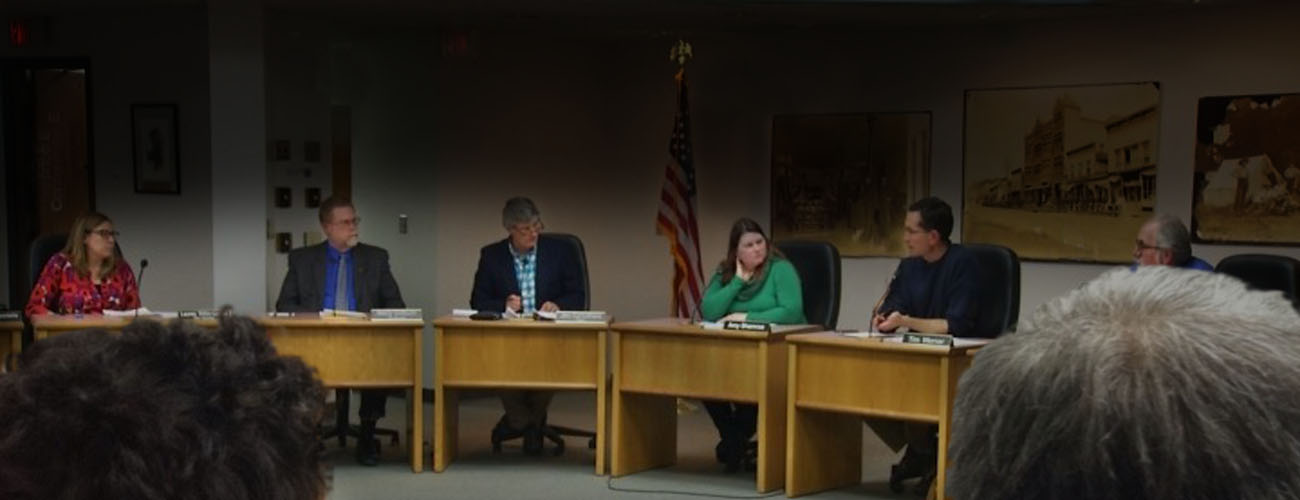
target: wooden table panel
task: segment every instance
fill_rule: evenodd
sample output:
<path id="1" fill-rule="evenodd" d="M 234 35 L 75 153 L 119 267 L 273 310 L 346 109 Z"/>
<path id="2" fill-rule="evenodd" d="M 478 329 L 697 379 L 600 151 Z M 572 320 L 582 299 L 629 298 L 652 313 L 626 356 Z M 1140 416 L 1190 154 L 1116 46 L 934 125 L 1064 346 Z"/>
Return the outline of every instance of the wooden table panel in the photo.
<path id="1" fill-rule="evenodd" d="M 805 408 L 844 412 L 854 412 L 864 415 L 934 423 L 938 421 L 940 401 L 934 395 L 938 393 L 940 378 L 937 368 L 941 358 L 886 351 L 851 350 L 832 346 L 806 345 L 799 348 L 799 361 L 796 365 L 796 391 L 800 394 L 797 405 Z"/>
<path id="2" fill-rule="evenodd" d="M 457 454 L 457 431 L 459 427 L 459 391 L 468 388 L 508 388 L 566 390 L 595 390 L 597 394 L 596 437 L 596 474 L 604 474 L 606 442 L 606 343 L 608 323 L 566 323 L 525 320 L 477 321 L 455 317 L 442 317 L 434 320 L 435 332 L 434 472 L 443 472 Z"/>
<path id="3" fill-rule="evenodd" d="M 411 390 L 407 439 L 410 444 L 411 464 L 413 472 L 423 471 L 422 341 L 424 322 L 420 320 L 376 321 L 348 318 L 282 317 L 263 317 L 253 319 L 267 331 L 268 337 L 279 354 L 296 356 L 315 369 L 324 386 L 343 388 L 407 388 Z M 48 315 L 32 318 L 36 340 L 64 332 L 97 328 L 116 332 L 137 318 L 96 316 L 59 316 Z M 210 318 L 181 320 L 192 321 L 204 328 L 216 328 L 217 320 Z M 163 317 L 140 317 L 140 319 L 163 321 Z"/>
<path id="4" fill-rule="evenodd" d="M 622 351 L 620 389 L 626 391 L 711 399 L 726 399 L 757 404 L 759 397 L 759 353 L 754 340 L 742 338 L 733 339 L 701 336 L 691 337 L 619 332 Z"/>
<path id="5" fill-rule="evenodd" d="M 879 338 L 853 338 L 827 333 L 789 336 L 789 392 L 787 399 L 790 428 L 787 434 L 786 494 L 789 498 L 860 482 L 862 415 L 938 423 L 938 470 L 929 497 L 942 497 L 946 487 L 947 448 L 950 437 L 950 422 L 957 383 L 961 375 L 970 365 L 977 346 L 951 348 L 886 342 Z"/>
<path id="6" fill-rule="evenodd" d="M 411 358 L 413 345 L 412 332 L 406 328 L 370 329 L 365 326 L 340 325 L 331 327 L 315 326 L 302 327 L 280 326 L 266 328 L 268 335 L 281 355 L 298 356 L 309 365 L 316 368 L 324 385 L 334 387 L 411 387 L 416 376 L 414 363 L 393 362 Z"/>
<path id="7" fill-rule="evenodd" d="M 0 372 L 3 372 L 12 363 L 16 363 L 16 358 L 22 349 L 22 339 L 23 323 L 20 321 L 5 321 L 0 323 Z"/>
<path id="8" fill-rule="evenodd" d="M 675 463 L 677 423 L 674 400 L 679 396 L 755 403 L 758 407 L 757 491 L 764 493 L 784 486 L 785 460 L 787 351 L 784 339 L 788 334 L 821 329 L 813 325 L 787 325 L 774 327 L 773 333 L 742 332 L 706 329 L 681 319 L 661 319 L 612 324 L 614 385 L 612 426 L 611 475 L 620 476 Z"/>
<path id="9" fill-rule="evenodd" d="M 460 327 L 443 329 L 443 348 L 457 355 L 443 358 L 443 383 L 449 386 L 474 387 L 554 386 L 565 389 L 595 389 L 603 374 L 597 375 L 598 361 L 597 336 L 582 330 L 516 328 L 504 327 Z"/>

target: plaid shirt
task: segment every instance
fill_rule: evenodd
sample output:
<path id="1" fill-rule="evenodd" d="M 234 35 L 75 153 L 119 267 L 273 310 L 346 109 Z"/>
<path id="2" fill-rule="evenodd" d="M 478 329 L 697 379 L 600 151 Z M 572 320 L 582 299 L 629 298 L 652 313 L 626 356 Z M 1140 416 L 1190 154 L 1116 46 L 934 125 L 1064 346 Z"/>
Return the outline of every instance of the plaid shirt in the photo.
<path id="1" fill-rule="evenodd" d="M 518 253 L 512 245 L 508 243 L 507 246 L 513 258 L 516 277 L 520 290 L 523 314 L 530 314 L 536 310 L 536 291 L 535 287 L 536 267 L 536 258 L 537 250 L 535 246 L 523 254 Z"/>

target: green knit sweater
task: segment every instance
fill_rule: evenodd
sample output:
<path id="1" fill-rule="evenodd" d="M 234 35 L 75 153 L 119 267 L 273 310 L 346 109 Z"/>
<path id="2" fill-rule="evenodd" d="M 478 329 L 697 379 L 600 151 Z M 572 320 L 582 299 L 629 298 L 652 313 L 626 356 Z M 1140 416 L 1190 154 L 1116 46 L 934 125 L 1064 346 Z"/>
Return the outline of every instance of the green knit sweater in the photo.
<path id="1" fill-rule="evenodd" d="M 801 282 L 794 267 L 787 259 L 773 258 L 765 275 L 758 277 L 759 281 L 747 283 L 735 276 L 724 286 L 720 272 L 715 272 L 701 302 L 701 312 L 704 320 L 715 321 L 730 313 L 741 312 L 747 313 L 747 320 L 780 324 L 802 324 L 807 322 L 803 310 Z"/>

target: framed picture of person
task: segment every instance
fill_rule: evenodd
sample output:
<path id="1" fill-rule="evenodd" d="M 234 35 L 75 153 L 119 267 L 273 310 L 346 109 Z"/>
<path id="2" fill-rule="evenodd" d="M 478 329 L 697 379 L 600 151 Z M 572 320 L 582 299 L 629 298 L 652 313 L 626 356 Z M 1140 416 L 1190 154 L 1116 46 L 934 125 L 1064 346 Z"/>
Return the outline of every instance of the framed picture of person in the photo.
<path id="1" fill-rule="evenodd" d="M 173 104 L 146 103 L 132 105 L 131 110 L 135 193 L 180 194 L 180 177 L 177 112 L 177 106 Z"/>
<path id="2" fill-rule="evenodd" d="M 1300 144 L 1295 139 L 1300 133 L 1300 93 L 1204 97 L 1198 101 L 1193 188 L 1192 236 L 1195 241 L 1206 243 L 1228 243 L 1300 245 Z"/>

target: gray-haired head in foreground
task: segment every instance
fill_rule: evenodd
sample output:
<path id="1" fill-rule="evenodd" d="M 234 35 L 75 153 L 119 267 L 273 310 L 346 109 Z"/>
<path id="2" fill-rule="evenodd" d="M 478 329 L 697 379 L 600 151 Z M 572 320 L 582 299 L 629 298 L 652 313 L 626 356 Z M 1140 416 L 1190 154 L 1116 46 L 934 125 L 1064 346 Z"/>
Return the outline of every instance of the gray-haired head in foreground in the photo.
<path id="1" fill-rule="evenodd" d="M 1184 264 L 1191 258 L 1192 252 L 1189 231 L 1179 217 L 1169 214 L 1158 214 L 1147 221 L 1147 224 L 1155 224 L 1155 245 L 1160 248 L 1170 249 L 1173 265 L 1180 266 Z"/>
<path id="2" fill-rule="evenodd" d="M 1005 335 L 981 351 L 960 381 L 953 419 L 948 493 L 956 498 L 986 500 L 1023 499 L 1182 499 L 1300 499 L 1300 317 L 1279 292 L 1248 291 L 1242 282 L 1221 274 L 1155 266 L 1111 271 L 1067 295 L 1043 305 L 1012 334 Z"/>
<path id="3" fill-rule="evenodd" d="M 502 219 L 503 227 L 508 229 L 518 224 L 529 223 L 536 221 L 540 218 L 540 212 L 530 198 L 522 197 L 514 197 L 507 200 L 502 212 Z"/>

